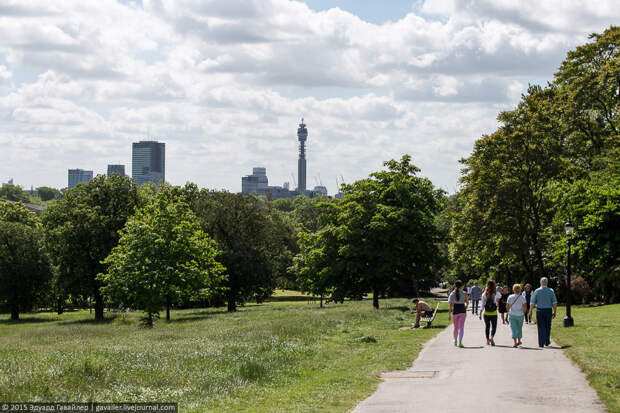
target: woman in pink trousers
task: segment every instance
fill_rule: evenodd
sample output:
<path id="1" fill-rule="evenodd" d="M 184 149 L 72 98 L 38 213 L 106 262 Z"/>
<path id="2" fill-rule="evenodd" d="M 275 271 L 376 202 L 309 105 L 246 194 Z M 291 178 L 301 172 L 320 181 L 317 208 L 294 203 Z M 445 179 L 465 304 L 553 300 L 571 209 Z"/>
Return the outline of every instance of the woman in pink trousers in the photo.
<path id="1" fill-rule="evenodd" d="M 453 318 L 454 330 L 454 345 L 460 347 L 464 347 L 462 343 L 468 303 L 467 293 L 462 288 L 463 284 L 459 279 L 455 283 L 453 291 L 449 295 L 448 301 L 450 305 L 449 314 L 449 322 L 451 318 Z"/>

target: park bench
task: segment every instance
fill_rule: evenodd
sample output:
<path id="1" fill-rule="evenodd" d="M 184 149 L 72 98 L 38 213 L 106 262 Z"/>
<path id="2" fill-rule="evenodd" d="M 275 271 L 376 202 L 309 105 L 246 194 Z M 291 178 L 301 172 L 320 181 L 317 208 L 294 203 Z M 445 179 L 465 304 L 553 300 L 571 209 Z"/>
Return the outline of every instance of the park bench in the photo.
<path id="1" fill-rule="evenodd" d="M 439 305 L 440 307 L 440 302 L 437 302 L 435 309 L 432 314 L 431 316 L 423 317 L 420 318 L 421 323 L 422 322 L 426 322 L 427 323 L 426 328 L 429 328 L 434 320 L 438 311 Z"/>

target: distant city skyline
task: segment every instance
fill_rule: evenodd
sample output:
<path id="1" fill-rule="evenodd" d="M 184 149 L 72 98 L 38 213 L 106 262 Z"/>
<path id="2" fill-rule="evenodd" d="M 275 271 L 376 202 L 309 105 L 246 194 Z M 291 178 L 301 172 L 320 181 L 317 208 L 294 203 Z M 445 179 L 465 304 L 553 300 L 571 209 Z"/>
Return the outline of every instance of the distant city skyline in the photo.
<path id="1" fill-rule="evenodd" d="M 620 1 L 581 1 L 401 0 L 386 2 L 347 0 L 256 0 L 216 0 L 208 2 L 111 0 L 104 2 L 67 1 L 63 2 L 3 2 L 0 49 L 0 181 L 11 179 L 24 188 L 67 185 L 67 168 L 83 168 L 104 175 L 108 164 L 117 163 L 132 169 L 131 143 L 154 139 L 166 142 L 166 181 L 178 186 L 190 180 L 201 187 L 241 191 L 240 177 L 259 165 L 267 166 L 271 181 L 280 185 L 298 173 L 298 144 L 290 126 L 304 116 L 311 125 L 307 148 L 307 187 L 311 187 L 318 170 L 330 193 L 334 194 L 340 175 L 349 183 L 383 167 L 382 162 L 408 154 L 434 184 L 452 193 L 457 187 L 461 159 L 470 153 L 477 138 L 496 129 L 498 112 L 514 107 L 529 84 L 547 84 L 568 52 L 587 41 L 589 33 L 603 31 L 620 18 Z"/>

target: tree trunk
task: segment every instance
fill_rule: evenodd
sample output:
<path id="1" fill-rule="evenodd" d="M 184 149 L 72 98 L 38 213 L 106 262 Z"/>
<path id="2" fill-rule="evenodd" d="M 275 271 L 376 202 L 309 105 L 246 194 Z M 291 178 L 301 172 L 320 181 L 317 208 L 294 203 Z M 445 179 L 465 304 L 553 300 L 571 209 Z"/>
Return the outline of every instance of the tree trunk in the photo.
<path id="1" fill-rule="evenodd" d="M 374 288 L 373 291 L 373 306 L 375 309 L 379 309 L 379 296 L 378 292 L 376 288 Z"/>
<path id="2" fill-rule="evenodd" d="M 103 321 L 104 319 L 104 300 L 102 295 L 99 289 L 99 283 L 96 283 L 94 291 L 95 307 L 95 320 L 98 321 Z"/>
<path id="3" fill-rule="evenodd" d="M 17 303 L 12 303 L 10 307 L 11 315 L 11 319 L 12 321 L 16 321 L 19 320 L 19 304 Z"/>
<path id="4" fill-rule="evenodd" d="M 167 301 L 166 306 L 166 321 L 170 321 L 170 305 L 169 301 Z"/>
<path id="5" fill-rule="evenodd" d="M 63 300 L 62 297 L 58 297 L 57 300 L 57 313 L 58 315 L 63 314 L 64 310 L 63 304 Z"/>
<path id="6" fill-rule="evenodd" d="M 320 297 L 320 308 L 323 308 L 323 294 L 321 294 Z"/>
<path id="7" fill-rule="evenodd" d="M 235 312 L 236 310 L 236 294 L 233 290 L 229 290 L 227 294 L 227 302 L 228 312 Z"/>

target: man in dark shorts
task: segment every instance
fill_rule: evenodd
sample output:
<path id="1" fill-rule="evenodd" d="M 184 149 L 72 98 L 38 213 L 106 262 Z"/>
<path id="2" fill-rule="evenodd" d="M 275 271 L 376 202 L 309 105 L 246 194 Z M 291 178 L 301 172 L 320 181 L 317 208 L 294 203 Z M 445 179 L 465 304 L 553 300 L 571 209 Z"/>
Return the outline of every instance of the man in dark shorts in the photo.
<path id="1" fill-rule="evenodd" d="M 415 310 L 411 310 L 411 314 L 416 313 L 416 320 L 413 328 L 420 328 L 420 319 L 423 317 L 428 317 L 432 316 L 433 311 L 431 307 L 425 302 L 416 298 L 412 300 L 412 301 L 415 306 Z"/>

